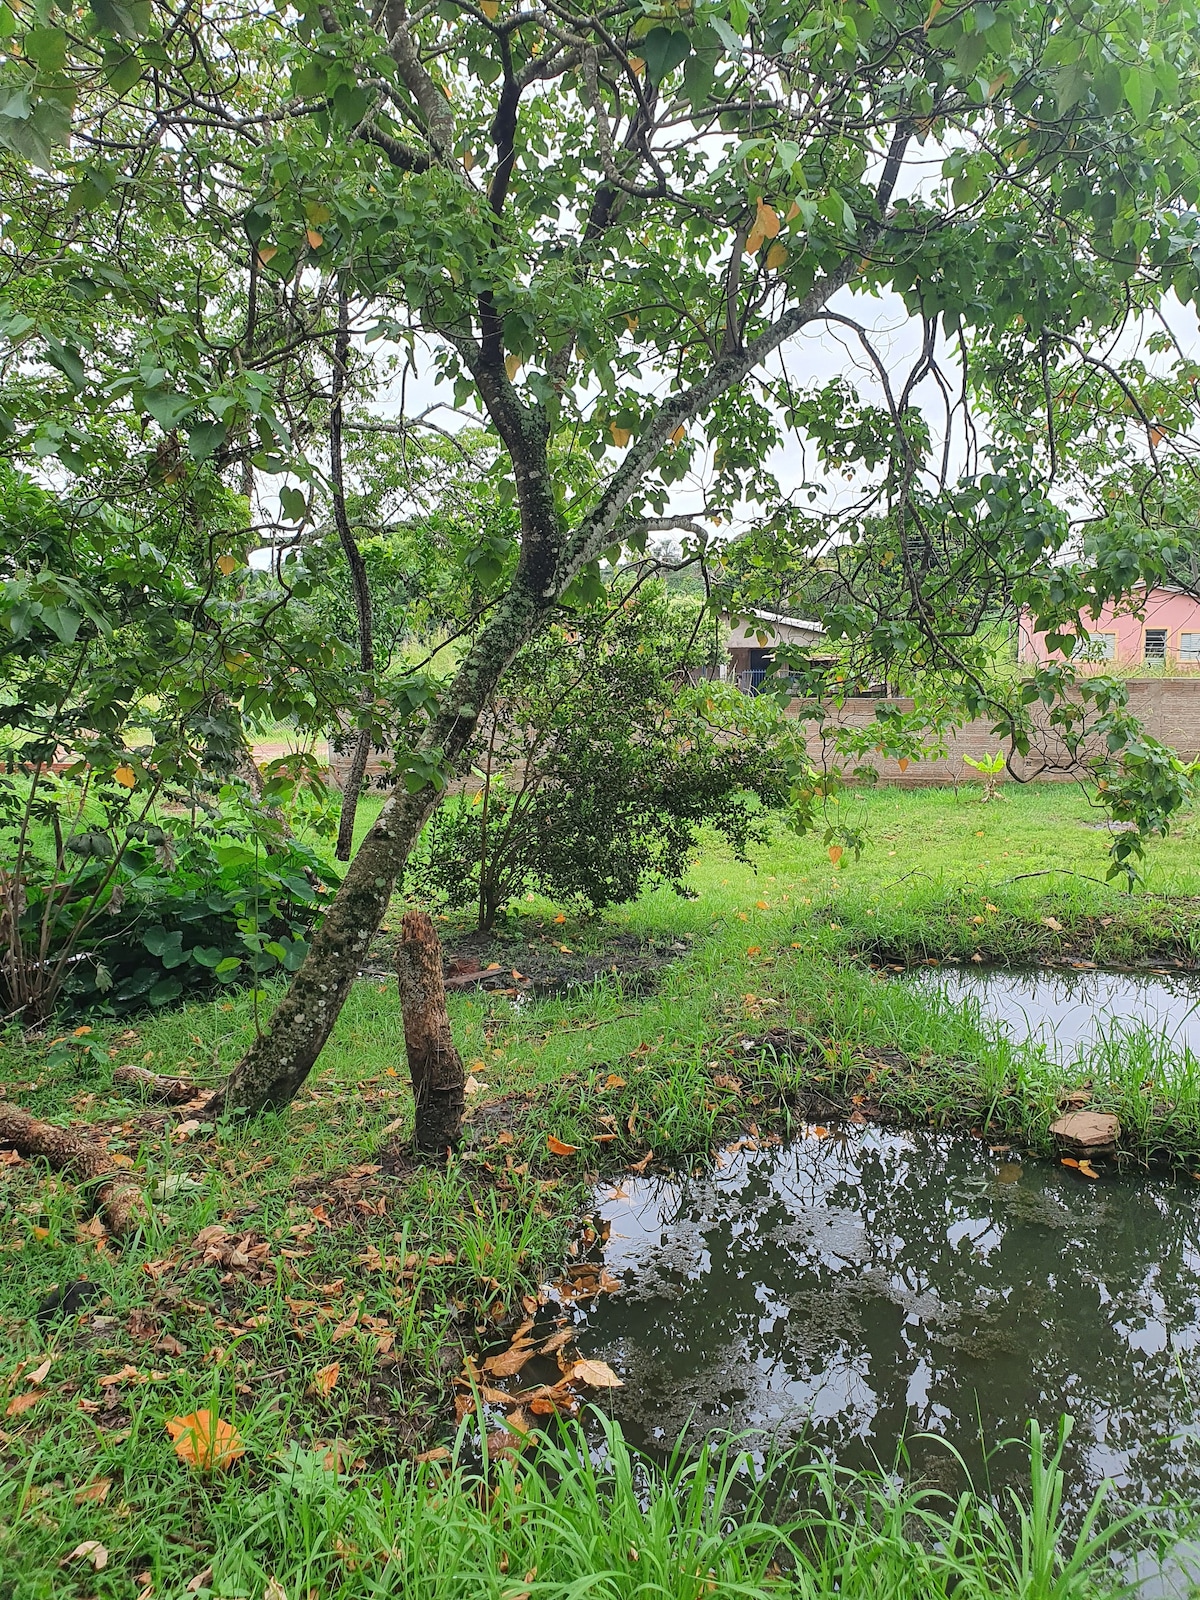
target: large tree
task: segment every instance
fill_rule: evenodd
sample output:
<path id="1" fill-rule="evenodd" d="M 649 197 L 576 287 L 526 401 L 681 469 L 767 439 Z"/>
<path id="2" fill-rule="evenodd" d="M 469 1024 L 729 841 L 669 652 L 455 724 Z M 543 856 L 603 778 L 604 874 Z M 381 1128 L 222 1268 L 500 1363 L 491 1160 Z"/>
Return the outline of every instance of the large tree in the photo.
<path id="1" fill-rule="evenodd" d="M 348 302 L 354 346 L 385 338 L 487 420 L 501 451 L 521 534 L 512 576 L 479 615 L 456 673 L 413 722 L 403 774 L 362 845 L 290 991 L 226 1088 L 225 1105 L 250 1109 L 287 1101 L 315 1063 L 416 839 L 515 652 L 595 580 L 602 557 L 655 531 L 688 473 L 702 473 L 708 515 L 781 498 L 764 458 L 789 429 L 817 444 L 830 466 L 865 471 L 902 580 L 899 622 L 882 620 L 879 647 L 945 665 L 975 693 L 949 561 L 998 562 L 1047 625 L 1070 631 L 1090 597 L 1156 569 L 1181 540 L 1170 514 L 1137 518 L 1138 541 L 1100 541 L 1070 582 L 1054 577 L 1072 527 L 1053 485 L 1081 427 L 1063 427 L 1064 404 L 1104 360 L 1122 397 L 1139 387 L 1104 350 L 1128 317 L 1197 293 L 1197 10 L 1192 0 L 988 1 L 691 0 L 548 4 L 311 0 L 294 8 L 93 0 L 94 11 L 11 12 L 0 140 L 13 152 L 7 288 L 23 378 L 54 368 L 59 385 L 16 384 L 11 448 L 39 450 L 86 474 L 94 414 L 123 407 L 154 451 L 185 435 L 195 471 L 235 472 L 243 462 L 315 477 L 302 447 L 325 400 L 339 297 Z M 910 319 L 915 365 L 863 402 L 845 377 L 808 384 L 787 365 L 797 335 L 854 319 L 854 299 L 885 295 Z M 962 387 L 950 416 L 980 419 L 998 444 L 994 461 L 950 448 L 917 403 L 928 377 Z M 1152 426 L 1138 462 L 1184 453 L 1178 417 Z M 1154 777 L 1159 810 L 1179 801 L 1166 758 Z M 1012 450 L 1005 417 L 1024 412 L 1035 441 Z M 1061 674 L 1036 690 L 1067 703 L 1070 685 Z M 311 502 L 293 488 L 282 512 L 303 519 Z M 1117 418 L 1098 406 L 1089 428 L 1101 436 Z M 586 452 L 592 471 L 559 472 Z M 1134 737 L 1116 716 L 1109 742 Z"/>

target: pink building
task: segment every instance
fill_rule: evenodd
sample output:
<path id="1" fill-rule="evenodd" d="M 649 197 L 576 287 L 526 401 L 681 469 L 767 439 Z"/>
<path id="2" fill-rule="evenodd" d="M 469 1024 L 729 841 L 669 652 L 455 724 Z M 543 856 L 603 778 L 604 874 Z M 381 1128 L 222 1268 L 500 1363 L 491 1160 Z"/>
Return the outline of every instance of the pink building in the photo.
<path id="1" fill-rule="evenodd" d="M 1195 670 L 1200 667 L 1200 601 L 1176 589 L 1155 588 L 1141 591 L 1117 607 L 1107 604 L 1089 627 L 1090 642 L 1075 653 L 1083 659 L 1129 666 L 1145 663 Z M 1018 660 L 1029 663 L 1061 658 L 1061 653 L 1048 651 L 1044 635 L 1033 632 L 1030 616 L 1023 612 L 1019 626 Z"/>

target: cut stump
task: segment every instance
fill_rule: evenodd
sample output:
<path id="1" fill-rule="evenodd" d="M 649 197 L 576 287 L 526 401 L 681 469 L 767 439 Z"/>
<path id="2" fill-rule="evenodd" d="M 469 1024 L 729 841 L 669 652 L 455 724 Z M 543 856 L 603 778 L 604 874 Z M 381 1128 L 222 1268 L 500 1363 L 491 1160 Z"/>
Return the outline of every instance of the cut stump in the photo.
<path id="1" fill-rule="evenodd" d="M 1050 1133 L 1062 1146 L 1089 1154 L 1097 1154 L 1114 1149 L 1122 1131 L 1119 1120 L 1114 1114 L 1077 1110 L 1066 1113 L 1050 1125 Z"/>
<path id="2" fill-rule="evenodd" d="M 455 1046 L 447 1011 L 440 942 L 430 916 L 414 909 L 403 915 L 395 954 L 407 1056 L 415 1103 L 415 1145 L 422 1150 L 443 1153 L 458 1146 L 465 1103 L 465 1076 L 462 1060 Z"/>

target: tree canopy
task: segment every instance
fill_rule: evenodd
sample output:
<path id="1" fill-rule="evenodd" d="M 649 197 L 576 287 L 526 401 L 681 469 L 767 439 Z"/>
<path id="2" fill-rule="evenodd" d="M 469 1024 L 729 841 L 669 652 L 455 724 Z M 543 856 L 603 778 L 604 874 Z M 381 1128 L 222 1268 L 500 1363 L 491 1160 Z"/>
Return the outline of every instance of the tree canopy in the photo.
<path id="1" fill-rule="evenodd" d="M 692 492 L 691 538 L 702 542 L 740 506 L 761 507 L 767 571 L 801 510 L 770 468 L 773 447 L 802 439 L 827 479 L 849 471 L 862 493 L 816 534 L 871 549 L 858 594 L 837 621 L 885 663 L 914 662 L 960 686 L 965 711 L 985 709 L 1019 742 L 1028 696 L 1073 717 L 1070 669 L 1050 667 L 1007 701 L 982 682 L 975 650 L 977 598 L 1002 592 L 1067 641 L 1095 601 L 1179 566 L 1196 529 L 1191 427 L 1198 372 L 1162 322 L 1156 348 L 1128 331 L 1198 295 L 1197 9 L 1192 0 L 1100 4 L 673 0 L 673 4 L 341 3 L 197 6 L 99 0 L 91 8 L 1 7 L 0 133 L 8 198 L 3 233 L 4 447 L 78 492 L 143 504 L 210 485 L 276 484 L 237 531 L 238 553 L 283 534 L 280 582 L 304 581 L 303 530 L 319 508 L 332 377 L 370 399 L 397 352 L 402 389 L 439 379 L 494 438 L 493 490 L 514 512 L 517 558 L 492 564 L 454 679 L 413 700 L 403 777 L 354 862 L 287 1000 L 229 1088 L 230 1105 L 286 1099 L 312 1064 L 419 830 L 511 659 L 565 605 L 586 603 L 609 559 L 679 522 L 683 491 Z M 1181 803 L 1185 776 L 1130 723 L 1115 688 L 1103 714 L 1129 812 L 1147 827 Z M 786 355 L 796 336 L 820 327 L 860 343 L 880 392 L 859 394 L 850 369 L 806 383 Z M 889 369 L 858 302 L 900 307 L 916 354 L 906 373 Z M 402 433 L 435 420 L 423 405 L 394 408 L 390 412 Z M 945 424 L 933 424 L 922 384 L 945 394 Z M 345 360 L 334 349 L 343 303 L 349 320 Z"/>

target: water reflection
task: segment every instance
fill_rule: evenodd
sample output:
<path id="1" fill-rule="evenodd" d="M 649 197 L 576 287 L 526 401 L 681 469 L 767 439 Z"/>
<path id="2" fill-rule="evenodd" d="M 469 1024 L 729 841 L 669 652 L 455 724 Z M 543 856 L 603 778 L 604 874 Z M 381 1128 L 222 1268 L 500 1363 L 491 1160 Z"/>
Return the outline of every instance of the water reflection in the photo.
<path id="1" fill-rule="evenodd" d="M 610 1404 L 634 1443 L 666 1450 L 682 1430 L 754 1428 L 787 1442 L 805 1435 L 849 1466 L 892 1465 L 898 1439 L 908 1436 L 913 1468 L 949 1484 L 955 1470 L 947 1452 L 913 1437 L 927 1430 L 960 1449 L 982 1484 L 986 1445 L 1023 1435 L 1032 1416 L 1052 1430 L 1064 1410 L 1077 1420 L 1067 1460 L 1070 1496 L 1079 1505 L 1104 1476 L 1113 1477 L 1133 1502 L 1159 1503 L 1173 1493 L 1200 1498 L 1200 1448 L 1192 1396 L 1200 1393 L 1200 1192 L 1168 1181 L 1087 1183 L 1054 1165 L 1026 1165 L 967 1141 L 865 1128 L 727 1156 L 717 1171 L 677 1181 L 626 1178 L 615 1191 L 602 1191 L 599 1212 L 612 1223 L 606 1261 L 625 1286 L 587 1309 L 578 1331 L 581 1352 L 608 1360 L 627 1383 Z M 1023 1478 L 1018 1451 L 994 1457 L 986 1468 L 994 1485 Z"/>
<path id="2" fill-rule="evenodd" d="M 910 969 L 902 980 L 939 995 L 952 1005 L 968 999 L 977 1003 L 984 1018 L 1001 1024 L 1015 1037 L 1042 1040 L 1050 1054 L 1065 1061 L 1081 1047 L 1094 1044 L 1114 1028 L 1149 1029 L 1178 1052 L 1185 1047 L 1200 1055 L 1200 979 L 1194 974 L 1147 974 L 1089 970 L 992 968 L 966 966 Z"/>

